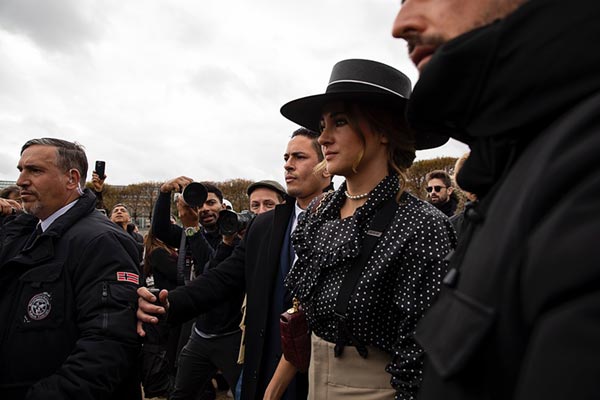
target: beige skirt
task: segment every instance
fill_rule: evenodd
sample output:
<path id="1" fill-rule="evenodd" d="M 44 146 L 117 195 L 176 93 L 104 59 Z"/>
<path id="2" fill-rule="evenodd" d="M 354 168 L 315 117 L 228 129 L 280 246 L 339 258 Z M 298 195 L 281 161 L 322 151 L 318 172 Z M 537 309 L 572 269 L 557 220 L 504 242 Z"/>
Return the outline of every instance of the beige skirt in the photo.
<path id="1" fill-rule="evenodd" d="M 375 400 L 394 399 L 395 390 L 391 388 L 390 382 L 391 376 L 385 370 L 386 365 L 391 361 L 391 356 L 371 346 L 367 346 L 369 356 L 365 359 L 361 357 L 354 347 L 346 347 L 342 355 L 338 358 L 334 357 L 334 345 L 319 338 L 313 334 L 311 339 L 311 361 L 309 369 L 309 400 L 359 399 L 364 400 Z"/>

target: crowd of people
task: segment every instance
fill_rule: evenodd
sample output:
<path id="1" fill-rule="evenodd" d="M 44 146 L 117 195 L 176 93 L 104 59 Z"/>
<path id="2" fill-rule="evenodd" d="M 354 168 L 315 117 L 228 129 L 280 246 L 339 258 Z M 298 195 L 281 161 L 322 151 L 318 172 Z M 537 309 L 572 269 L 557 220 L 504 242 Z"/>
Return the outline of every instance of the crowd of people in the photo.
<path id="1" fill-rule="evenodd" d="M 142 238 L 123 203 L 106 210 L 102 198 L 104 177 L 92 172 L 91 188 L 85 188 L 88 166 L 83 146 L 61 139 L 31 139 L 21 149 L 16 186 L 1 191 L 0 205 L 0 398 L 7 399 L 213 399 L 215 378 L 237 399 L 581 399 L 594 399 L 600 392 L 597 368 L 600 298 L 597 240 L 600 235 L 600 214 L 594 204 L 600 192 L 596 154 L 600 147 L 597 120 L 600 58 L 594 51 L 600 6 L 593 0 L 573 0 L 569 5 L 555 0 L 403 0 L 391 32 L 408 43 L 409 55 L 421 74 L 413 90 L 406 74 L 388 65 L 365 59 L 342 60 L 334 65 L 325 92 L 295 99 L 281 106 L 281 114 L 298 125 L 283 152 L 285 188 L 272 179 L 261 180 L 247 187 L 249 220 L 231 210 L 218 187 L 180 175 L 161 184 L 149 232 Z M 425 180 L 427 202 L 406 191 L 405 174 L 419 150 L 439 147 L 451 137 L 468 144 L 471 150 L 457 161 L 453 176 L 442 170 L 430 171 Z M 294 314 L 309 326 L 303 336 L 310 352 L 297 348 L 291 358 L 289 337 L 283 334 L 282 315 Z M 337 189 L 331 184 L 334 174 L 345 179 Z M 235 230 L 223 228 L 233 215 Z M 459 190 L 468 198 L 464 204 L 455 196 Z M 296 358 L 310 360 L 306 371 Z M 177 216 L 171 215 L 171 203 L 176 202 Z"/>

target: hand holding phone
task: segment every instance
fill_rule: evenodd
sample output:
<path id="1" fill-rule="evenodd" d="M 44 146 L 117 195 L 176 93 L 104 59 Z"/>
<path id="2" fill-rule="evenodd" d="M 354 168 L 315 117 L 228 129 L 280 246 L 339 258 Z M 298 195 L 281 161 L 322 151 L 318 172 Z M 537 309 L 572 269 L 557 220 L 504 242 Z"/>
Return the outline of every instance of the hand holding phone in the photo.
<path id="1" fill-rule="evenodd" d="M 106 178 L 105 171 L 105 166 L 106 162 L 104 161 L 97 160 L 95 163 L 95 170 L 94 170 L 99 177 L 102 180 Z"/>

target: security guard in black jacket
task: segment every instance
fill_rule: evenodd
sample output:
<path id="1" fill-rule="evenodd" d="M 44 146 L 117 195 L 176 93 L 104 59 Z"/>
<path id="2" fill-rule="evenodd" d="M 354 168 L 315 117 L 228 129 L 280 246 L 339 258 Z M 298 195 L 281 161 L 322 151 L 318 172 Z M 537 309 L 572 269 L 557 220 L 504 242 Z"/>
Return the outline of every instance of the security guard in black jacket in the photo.
<path id="1" fill-rule="evenodd" d="M 137 266 L 138 255 L 134 240 L 95 209 L 96 197 L 88 190 L 81 190 L 88 169 L 85 154 L 79 145 L 57 139 L 34 139 L 23 146 L 19 163 L 20 175 L 18 181 L 26 214 L 2 218 L 0 229 L 0 399 L 133 399 L 141 397 L 135 367 L 139 346 L 135 328 L 136 291 L 139 281 Z"/>

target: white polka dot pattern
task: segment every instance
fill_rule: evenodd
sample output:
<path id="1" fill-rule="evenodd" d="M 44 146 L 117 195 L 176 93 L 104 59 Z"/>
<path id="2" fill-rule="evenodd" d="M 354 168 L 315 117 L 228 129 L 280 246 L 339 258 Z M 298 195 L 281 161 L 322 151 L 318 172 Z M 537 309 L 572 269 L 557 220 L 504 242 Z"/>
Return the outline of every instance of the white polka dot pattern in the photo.
<path id="1" fill-rule="evenodd" d="M 386 370 L 392 375 L 391 382 L 399 399 L 413 398 L 422 377 L 422 351 L 412 337 L 417 323 L 438 293 L 447 264 L 442 260 L 455 244 L 454 230 L 446 217 L 432 206 L 408 194 L 404 194 L 392 222 L 377 244 L 361 276 L 348 305 L 348 320 L 352 335 L 364 344 L 374 346 L 390 354 L 391 361 Z M 344 276 L 359 253 L 362 241 L 379 206 L 398 192 L 398 176 L 389 176 L 376 187 L 368 200 L 351 218 L 339 219 L 339 211 L 345 199 L 345 182 L 338 190 L 322 200 L 317 212 L 309 212 L 299 223 L 292 239 L 298 259 L 286 279 L 286 285 L 301 301 L 306 311 L 312 331 L 324 340 L 335 343 L 337 338 L 337 320 L 334 313 L 338 293 Z M 356 351 L 350 348 L 345 351 Z"/>

